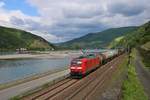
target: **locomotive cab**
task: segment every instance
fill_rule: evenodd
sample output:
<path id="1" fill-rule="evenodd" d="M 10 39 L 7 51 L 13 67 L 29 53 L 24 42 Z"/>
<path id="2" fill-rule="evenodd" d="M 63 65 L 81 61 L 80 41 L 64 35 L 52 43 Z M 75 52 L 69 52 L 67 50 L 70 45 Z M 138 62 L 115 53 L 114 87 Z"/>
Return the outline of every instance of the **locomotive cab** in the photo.
<path id="1" fill-rule="evenodd" d="M 70 66 L 71 76 L 85 76 L 86 74 L 94 69 L 99 66 L 99 61 L 100 63 L 99 59 L 100 60 L 98 56 L 95 54 L 86 54 L 88 55 L 84 55 L 79 57 L 72 60 Z"/>
<path id="2" fill-rule="evenodd" d="M 76 58 L 71 61 L 70 69 L 71 73 L 71 76 L 78 75 L 78 76 L 82 76 L 82 75 L 84 72 L 83 66 L 84 62 L 83 64 L 84 60 L 85 57 L 84 56 L 80 56 L 79 58 Z"/>

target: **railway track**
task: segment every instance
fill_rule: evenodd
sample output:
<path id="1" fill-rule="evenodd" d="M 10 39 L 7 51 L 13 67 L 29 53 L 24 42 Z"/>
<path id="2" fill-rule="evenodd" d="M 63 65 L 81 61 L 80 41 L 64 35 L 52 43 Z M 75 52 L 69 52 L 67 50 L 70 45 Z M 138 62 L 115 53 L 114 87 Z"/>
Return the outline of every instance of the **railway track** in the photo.
<path id="1" fill-rule="evenodd" d="M 100 76 L 89 84 L 88 85 L 87 87 L 89 88 L 84 88 L 80 89 L 83 91 L 77 92 L 79 93 L 68 100 L 78 100 L 83 99 L 81 100 L 85 99 L 86 99 L 86 100 L 92 96 L 93 96 L 96 91 L 98 87 L 99 86 L 104 87 L 102 86 L 106 83 L 105 82 L 108 78 L 109 77 L 113 74 L 111 73 L 114 72 L 115 68 L 114 69 L 115 66 L 113 65 L 117 65 L 115 64 L 119 62 L 117 61 L 110 66 L 112 67 L 110 67 L 104 72 L 102 72 L 104 73 L 100 75 L 102 76 Z M 91 100 L 90 98 L 89 100 Z"/>
<path id="2" fill-rule="evenodd" d="M 33 94 L 23 98 L 23 100 L 37 100 L 35 99 L 40 98 L 48 94 L 49 92 L 50 94 L 52 90 L 53 91 L 63 86 L 63 87 L 61 90 L 58 91 L 60 91 L 64 90 L 66 87 L 71 85 L 72 84 L 73 84 L 79 80 L 68 78 L 66 79 L 61 81 L 57 83 L 52 86 L 45 89 L 41 91 L 36 92 Z M 67 84 L 67 86 L 64 86 L 65 85 Z"/>
<path id="3" fill-rule="evenodd" d="M 91 73 L 87 76 L 81 79 L 74 79 L 68 78 L 61 81 L 52 86 L 49 87 L 45 89 L 28 96 L 27 96 L 21 99 L 25 100 L 83 100 L 83 99 L 87 100 L 91 100 L 95 93 L 98 88 L 103 88 L 105 84 L 106 81 L 110 79 L 112 74 L 114 73 L 117 68 L 117 65 L 122 62 L 120 61 L 123 59 L 124 55 L 122 55 L 116 58 L 104 65 L 99 68 L 95 71 Z"/>

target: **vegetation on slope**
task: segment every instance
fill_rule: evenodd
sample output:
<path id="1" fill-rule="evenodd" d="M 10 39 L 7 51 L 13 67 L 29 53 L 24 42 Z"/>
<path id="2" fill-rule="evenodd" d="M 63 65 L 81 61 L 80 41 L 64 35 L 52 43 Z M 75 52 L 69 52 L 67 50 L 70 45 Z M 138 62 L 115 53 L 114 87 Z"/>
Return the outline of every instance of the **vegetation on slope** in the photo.
<path id="1" fill-rule="evenodd" d="M 149 68 L 150 71 L 150 60 L 149 62 L 150 58 L 150 41 L 141 46 L 141 48 L 139 48 L 139 51 L 142 57 L 142 60 L 147 68 Z"/>
<path id="2" fill-rule="evenodd" d="M 130 60 L 130 64 L 128 66 L 128 71 L 127 78 L 124 82 L 123 85 L 123 89 L 122 93 L 123 91 L 123 96 L 122 100 L 148 100 L 148 96 L 146 95 L 142 86 L 139 80 L 138 79 L 137 74 L 135 70 L 135 66 L 133 61 L 135 58 L 134 59 L 135 55 L 135 51 L 134 51 L 131 56 L 132 58 Z"/>
<path id="3" fill-rule="evenodd" d="M 126 35 L 121 41 L 117 43 L 118 44 L 114 46 L 121 46 L 128 47 L 126 46 L 135 47 L 140 47 L 140 46 L 145 44 L 150 41 L 150 22 L 147 23 L 141 26 L 136 30 L 138 31 L 131 32 Z"/>
<path id="4" fill-rule="evenodd" d="M 138 49 L 141 55 L 142 61 L 144 63 L 145 67 L 147 67 L 150 71 L 150 51 L 140 48 Z"/>
<path id="5" fill-rule="evenodd" d="M 112 46 L 114 47 L 118 47 L 122 46 L 126 47 L 130 46 L 128 47 L 134 48 L 134 47 L 138 48 L 139 51 L 142 56 L 143 59 L 142 59 L 145 65 L 150 68 L 150 61 L 149 63 L 150 55 L 150 21 L 145 24 L 141 26 L 137 29 L 137 31 L 132 32 L 128 34 L 122 39 L 118 42 L 113 43 L 113 42 L 111 43 L 116 44 Z"/>
<path id="6" fill-rule="evenodd" d="M 109 48 L 113 48 L 121 41 L 122 41 L 123 38 L 124 40 L 124 36 L 121 36 L 116 38 L 110 43 L 111 44 L 107 47 Z"/>
<path id="7" fill-rule="evenodd" d="M 44 39 L 38 36 L 37 36 L 25 31 L 12 28 L 8 28 L 0 26 L 0 50 L 14 50 L 20 48 L 25 48 L 29 50 L 42 50 L 51 49 L 55 47 L 50 43 L 48 42 Z"/>
<path id="8" fill-rule="evenodd" d="M 90 33 L 82 37 L 74 39 L 70 41 L 66 42 L 60 44 L 61 47 L 62 45 L 62 48 L 76 49 L 85 48 L 100 48 L 107 47 L 109 43 L 117 37 L 119 37 L 125 35 L 125 34 L 136 30 L 138 28 L 136 27 L 122 27 L 120 28 L 113 28 L 100 32 L 94 33 Z"/>

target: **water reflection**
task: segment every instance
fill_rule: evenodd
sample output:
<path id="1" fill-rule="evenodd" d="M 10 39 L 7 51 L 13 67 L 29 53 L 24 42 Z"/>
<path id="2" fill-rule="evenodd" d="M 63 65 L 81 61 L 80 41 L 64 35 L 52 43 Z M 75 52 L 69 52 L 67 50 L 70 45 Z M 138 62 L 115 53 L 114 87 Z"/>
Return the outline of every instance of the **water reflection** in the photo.
<path id="1" fill-rule="evenodd" d="M 0 83 L 3 83 L 18 79 L 19 79 L 32 75 L 39 73 L 41 73 L 45 72 L 49 70 L 53 70 L 64 67 L 65 65 L 67 68 L 68 64 L 69 66 L 70 58 L 61 58 L 57 59 L 29 59 L 13 60 L 0 60 Z"/>

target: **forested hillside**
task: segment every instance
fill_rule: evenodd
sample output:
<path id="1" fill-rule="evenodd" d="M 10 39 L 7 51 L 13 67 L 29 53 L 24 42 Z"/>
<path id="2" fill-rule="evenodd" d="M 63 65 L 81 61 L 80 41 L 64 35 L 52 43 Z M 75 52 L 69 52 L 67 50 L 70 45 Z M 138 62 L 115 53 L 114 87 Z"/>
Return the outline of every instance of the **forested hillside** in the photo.
<path id="1" fill-rule="evenodd" d="M 34 35 L 31 33 L 21 30 L 12 28 L 8 28 L 0 26 L 0 50 L 14 50 L 20 48 L 25 48 L 29 50 L 42 50 L 51 49 L 55 47 L 50 43 L 44 39 L 38 36 Z"/>
<path id="2" fill-rule="evenodd" d="M 108 46 L 112 40 L 113 40 L 118 37 L 125 35 L 127 33 L 135 31 L 138 28 L 136 27 L 123 27 L 119 28 L 114 28 L 108 29 L 104 31 L 95 33 L 90 33 L 82 37 L 74 39 L 70 41 L 65 42 L 58 45 L 61 46 L 63 48 L 77 49 L 84 48 L 104 48 Z"/>
<path id="3" fill-rule="evenodd" d="M 129 33 L 118 41 L 113 41 L 111 44 L 111 46 L 115 48 L 116 47 L 124 47 L 137 48 L 142 56 L 143 58 L 143 62 L 144 62 L 146 66 L 150 68 L 150 60 L 149 62 L 150 58 L 150 21 L 145 24 L 140 26 L 137 30 L 138 31 L 131 32 Z"/>

